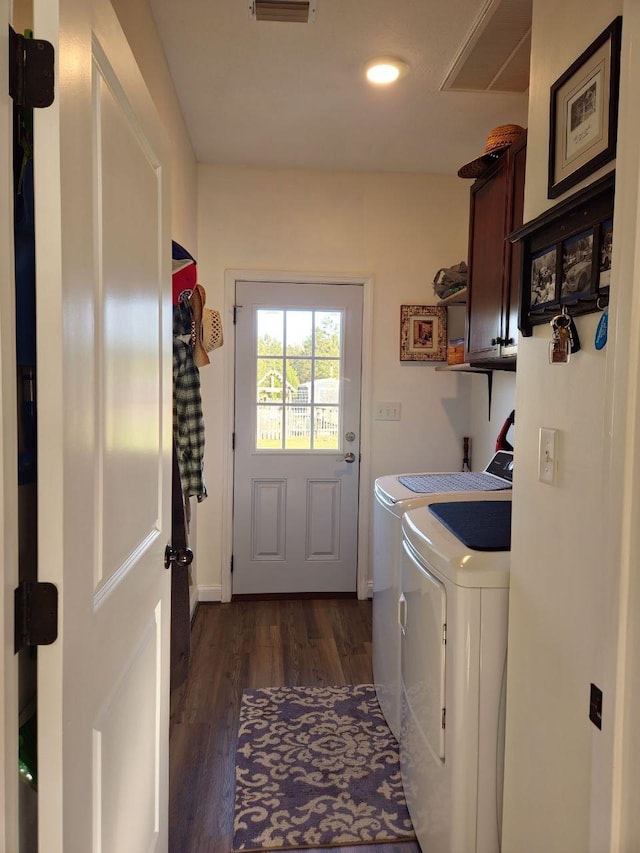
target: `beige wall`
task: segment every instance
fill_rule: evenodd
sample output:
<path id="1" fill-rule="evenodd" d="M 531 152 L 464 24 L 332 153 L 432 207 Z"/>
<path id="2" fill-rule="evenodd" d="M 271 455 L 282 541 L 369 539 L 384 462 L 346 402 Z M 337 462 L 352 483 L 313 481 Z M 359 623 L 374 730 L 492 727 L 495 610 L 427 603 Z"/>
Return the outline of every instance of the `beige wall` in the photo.
<path id="1" fill-rule="evenodd" d="M 293 271 L 303 273 L 364 273 L 374 276 L 372 401 L 400 401 L 403 410 L 400 422 L 373 421 L 371 411 L 361 413 L 371 424 L 371 446 L 363 449 L 371 461 L 371 480 L 384 473 L 412 470 L 449 470 L 461 467 L 462 436 L 469 433 L 469 377 L 437 372 L 428 363 L 399 363 L 399 318 L 401 305 L 434 303 L 432 280 L 438 268 L 466 259 L 468 223 L 468 183 L 456 178 L 429 175 L 346 173 L 199 166 L 199 272 L 210 305 L 222 308 L 225 269 Z M 206 468 L 209 496 L 198 508 L 199 550 L 199 581 L 203 595 L 215 599 L 220 593 L 220 561 L 222 513 L 220 478 L 224 465 L 223 443 L 226 420 L 221 408 L 225 365 L 232 369 L 232 354 L 223 347 L 201 373 L 207 433 Z"/>
<path id="2" fill-rule="evenodd" d="M 487 378 L 481 374 L 472 374 L 471 383 L 470 410 L 471 415 L 470 432 L 472 439 L 472 466 L 475 471 L 485 467 L 495 451 L 496 439 L 506 419 L 515 406 L 516 373 L 495 370 L 492 374 L 492 392 L 490 418 L 489 414 L 488 385 Z M 515 447 L 515 428 L 511 427 L 506 439 Z"/>
<path id="3" fill-rule="evenodd" d="M 599 753 L 612 728 L 616 647 L 606 633 L 607 603 L 616 595 L 619 573 L 607 560 L 608 513 L 605 495 L 610 426 L 605 379 L 613 345 L 597 353 L 593 343 L 598 314 L 577 320 L 582 349 L 567 366 L 550 366 L 548 359 L 549 328 L 537 327 L 532 338 L 520 339 L 516 388 L 517 432 L 517 464 L 514 488 L 503 853 L 597 853 L 609 849 L 594 837 L 606 832 L 609 810 L 606 789 L 611 766 Z M 605 0 L 586 9 L 583 0 L 534 0 L 534 10 L 525 207 L 525 222 L 555 203 L 546 199 L 550 85 L 622 9 L 621 0 Z M 559 430 L 558 479 L 553 487 L 538 482 L 538 430 L 544 426 Z M 600 733 L 588 719 L 589 691 L 591 681 L 604 689 L 605 729 Z M 593 794 L 602 785 L 603 797 Z"/>

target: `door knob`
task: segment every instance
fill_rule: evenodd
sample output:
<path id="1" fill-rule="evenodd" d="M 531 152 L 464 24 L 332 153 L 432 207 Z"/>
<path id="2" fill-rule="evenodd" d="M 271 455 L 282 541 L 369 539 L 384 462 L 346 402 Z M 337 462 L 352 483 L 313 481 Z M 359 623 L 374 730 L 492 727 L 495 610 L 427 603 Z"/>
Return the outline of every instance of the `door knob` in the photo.
<path id="1" fill-rule="evenodd" d="M 164 565 L 166 569 L 170 568 L 172 564 L 183 567 L 187 567 L 193 562 L 193 551 L 189 548 L 182 548 L 174 549 L 169 545 L 167 545 L 165 551 Z"/>
<path id="2" fill-rule="evenodd" d="M 352 452 L 346 452 L 344 455 L 344 461 L 348 463 L 353 463 L 355 460 L 355 454 Z"/>

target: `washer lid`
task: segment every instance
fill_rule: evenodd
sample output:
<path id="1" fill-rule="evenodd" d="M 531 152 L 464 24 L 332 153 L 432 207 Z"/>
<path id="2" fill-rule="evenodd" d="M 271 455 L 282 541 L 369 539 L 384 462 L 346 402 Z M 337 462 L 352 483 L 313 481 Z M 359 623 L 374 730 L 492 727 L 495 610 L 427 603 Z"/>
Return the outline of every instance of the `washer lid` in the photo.
<path id="1" fill-rule="evenodd" d="M 457 538 L 470 549 L 481 551 L 510 551 L 511 541 L 511 501 L 492 501 L 441 502 L 429 505 L 430 512 Z"/>
<path id="2" fill-rule="evenodd" d="M 434 500 L 442 496 L 465 494 L 467 500 L 474 499 L 474 495 L 486 494 L 493 495 L 506 491 L 511 494 L 511 483 L 489 473 L 454 472 L 450 473 L 437 473 L 389 475 L 378 478 L 375 482 L 375 492 L 385 504 L 393 504 L 403 501 L 419 501 L 424 504 L 424 496 L 432 496 Z"/>
<path id="3" fill-rule="evenodd" d="M 434 516 L 427 505 L 409 511 L 403 516 L 402 523 L 403 533 L 414 554 L 439 575 L 462 587 L 504 588 L 509 586 L 510 560 L 510 551 L 479 551 L 468 548 L 455 536 Z M 511 492 L 489 494 L 492 500 L 510 500 Z"/>
<path id="4" fill-rule="evenodd" d="M 452 495 L 464 493 L 468 499 L 473 499 L 473 493 L 496 492 L 512 489 L 513 453 L 505 451 L 498 451 L 483 472 L 434 472 L 385 475 L 375 480 L 375 492 L 381 502 L 391 506 L 400 501 L 410 501 L 418 499 L 424 495 Z"/>
<path id="5" fill-rule="evenodd" d="M 413 493 L 397 482 L 397 476 L 388 476 L 376 479 L 374 492 L 378 501 L 384 505 L 386 509 L 399 518 L 409 510 L 439 501 L 455 502 L 462 501 L 511 500 L 512 494 L 511 488 L 505 490 L 481 492 L 474 491 L 470 492 L 430 493 Z M 397 498 L 390 496 L 387 489 L 391 489 L 394 495 L 401 494 L 401 490 L 407 493 L 405 497 Z"/>

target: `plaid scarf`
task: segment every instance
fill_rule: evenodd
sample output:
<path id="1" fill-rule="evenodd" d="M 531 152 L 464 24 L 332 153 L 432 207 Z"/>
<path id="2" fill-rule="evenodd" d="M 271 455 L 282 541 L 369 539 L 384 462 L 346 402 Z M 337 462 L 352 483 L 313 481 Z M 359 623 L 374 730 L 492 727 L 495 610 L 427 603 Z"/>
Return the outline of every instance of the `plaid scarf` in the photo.
<path id="1" fill-rule="evenodd" d="M 188 304 L 182 303 L 174 308 L 173 324 L 173 432 L 177 453 L 183 493 L 188 497 L 195 495 L 200 502 L 207 496 L 203 473 L 205 434 L 201 399 L 199 371 L 193 360 L 193 353 L 189 337 L 191 330 L 191 318 Z"/>

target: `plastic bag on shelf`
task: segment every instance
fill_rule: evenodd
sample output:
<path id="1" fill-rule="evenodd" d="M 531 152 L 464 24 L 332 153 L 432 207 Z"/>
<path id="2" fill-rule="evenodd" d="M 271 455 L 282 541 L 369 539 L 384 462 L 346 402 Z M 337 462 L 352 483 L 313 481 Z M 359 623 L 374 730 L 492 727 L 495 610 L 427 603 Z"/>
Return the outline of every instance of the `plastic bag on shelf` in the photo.
<path id="1" fill-rule="evenodd" d="M 434 292 L 439 299 L 444 299 L 467 287 L 467 265 L 463 260 L 460 263 L 451 267 L 438 269 L 433 281 Z"/>

